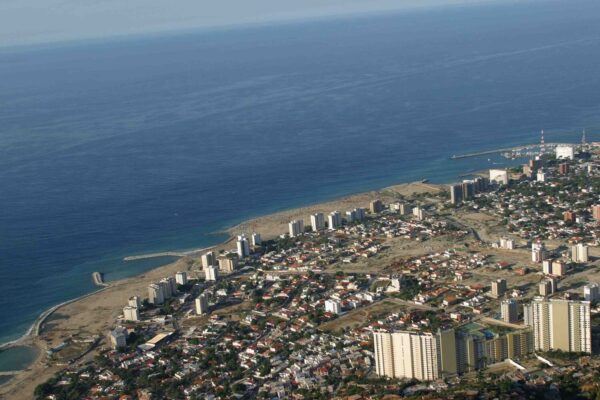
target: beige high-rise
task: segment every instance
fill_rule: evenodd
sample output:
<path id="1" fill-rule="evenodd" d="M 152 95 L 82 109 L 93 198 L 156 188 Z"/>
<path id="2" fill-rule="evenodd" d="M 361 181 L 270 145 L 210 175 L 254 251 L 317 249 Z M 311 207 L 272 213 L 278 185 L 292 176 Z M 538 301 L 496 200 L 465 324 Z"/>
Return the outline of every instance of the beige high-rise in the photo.
<path id="1" fill-rule="evenodd" d="M 591 353 L 590 303 L 586 301 L 573 301 L 557 299 L 546 300 L 542 298 L 535 298 L 531 304 L 525 307 L 525 323 L 533 327 L 535 349 L 544 351 L 553 350 L 560 350 L 568 352 L 582 352 Z"/>
<path id="2" fill-rule="evenodd" d="M 438 346 L 436 336 L 430 333 L 395 332 L 393 333 L 374 333 L 376 371 L 378 375 L 394 378 L 404 378 L 422 380 L 433 380 L 439 378 L 438 353 Z"/>

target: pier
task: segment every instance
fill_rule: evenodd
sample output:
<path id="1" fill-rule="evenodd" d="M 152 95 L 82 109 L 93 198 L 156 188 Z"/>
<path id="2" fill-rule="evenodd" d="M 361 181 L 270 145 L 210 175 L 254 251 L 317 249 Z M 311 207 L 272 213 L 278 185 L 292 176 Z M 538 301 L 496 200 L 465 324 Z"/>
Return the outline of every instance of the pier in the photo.
<path id="1" fill-rule="evenodd" d="M 13 376 L 21 373 L 25 371 L 23 370 L 14 370 L 12 371 L 0 371 L 0 376 Z"/>
<path id="2" fill-rule="evenodd" d="M 535 148 L 540 147 L 540 144 L 528 144 L 526 145 L 516 146 L 508 148 L 504 148 L 477 152 L 451 156 L 450 159 L 456 160 L 457 159 L 461 159 L 480 156 L 485 155 L 508 152 L 516 152 L 526 150 L 530 150 Z M 551 148 L 560 145 L 560 143 L 545 143 L 546 148 Z"/>
<path id="3" fill-rule="evenodd" d="M 184 252 L 161 252 L 157 253 L 153 253 L 140 255 L 130 256 L 124 257 L 123 261 L 131 261 L 147 259 L 162 257 L 183 257 L 192 253 Z"/>
<path id="4" fill-rule="evenodd" d="M 138 255 L 124 257 L 123 261 L 132 261 L 163 257 L 176 257 L 180 258 L 196 254 L 210 250 L 216 246 L 211 246 L 211 247 L 186 251 L 170 251 L 153 253 Z"/>

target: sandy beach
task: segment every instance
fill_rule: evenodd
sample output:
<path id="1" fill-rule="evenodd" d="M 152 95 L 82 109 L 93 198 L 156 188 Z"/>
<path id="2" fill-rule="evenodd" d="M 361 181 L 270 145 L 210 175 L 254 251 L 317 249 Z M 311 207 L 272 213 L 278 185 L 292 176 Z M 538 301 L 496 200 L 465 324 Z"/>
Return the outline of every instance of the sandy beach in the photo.
<path id="1" fill-rule="evenodd" d="M 194 253 L 169 264 L 130 278 L 112 282 L 102 290 L 58 307 L 48 314 L 36 337 L 35 331 L 21 343 L 34 345 L 41 350 L 38 359 L 25 371 L 17 375 L 10 381 L 0 387 L 0 397 L 10 399 L 32 399 L 34 388 L 48 379 L 63 367 L 46 365 L 46 350 L 72 337 L 83 338 L 98 335 L 102 337 L 99 347 L 105 346 L 107 333 L 115 326 L 116 319 L 120 314 L 129 297 L 136 295 L 147 298 L 147 284 L 179 271 L 187 271 L 189 276 L 193 278 L 199 274 L 199 253 Z M 308 224 L 310 214 L 317 212 L 327 213 L 335 210 L 344 211 L 357 207 L 367 207 L 370 201 L 378 198 L 387 203 L 403 197 L 442 190 L 441 186 L 424 183 L 413 183 L 393 186 L 376 191 L 362 193 L 323 203 L 280 212 L 249 220 L 231 228 L 227 232 L 232 236 L 239 233 L 259 232 L 265 240 L 287 232 L 287 223 L 293 219 L 302 218 Z M 214 251 L 233 247 L 229 240 L 215 247 Z M 93 356 L 93 352 L 82 359 Z"/>

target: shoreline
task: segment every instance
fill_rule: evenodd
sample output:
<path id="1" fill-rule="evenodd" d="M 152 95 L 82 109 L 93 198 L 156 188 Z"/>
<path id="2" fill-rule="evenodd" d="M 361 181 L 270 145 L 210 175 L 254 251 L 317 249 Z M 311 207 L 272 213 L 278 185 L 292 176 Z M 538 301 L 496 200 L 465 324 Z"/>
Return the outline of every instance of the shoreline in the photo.
<path id="1" fill-rule="evenodd" d="M 331 203 L 338 203 L 351 199 L 355 197 L 378 193 L 383 194 L 382 192 L 403 186 L 410 186 L 414 185 L 426 187 L 430 190 L 439 190 L 446 184 L 435 184 L 427 182 L 416 181 L 414 182 L 405 182 L 382 188 L 365 192 L 358 192 L 351 194 L 333 198 L 322 202 L 311 203 L 300 207 L 283 210 L 251 218 L 229 227 L 222 229 L 215 233 L 228 235 L 227 239 L 222 242 L 212 246 L 202 248 L 187 250 L 181 250 L 133 255 L 124 257 L 124 261 L 131 261 L 168 256 L 178 257 L 178 259 L 198 255 L 203 252 L 216 249 L 220 247 L 228 244 L 234 239 L 237 232 L 248 226 L 253 225 L 264 219 L 287 215 L 291 213 L 301 212 L 306 209 L 322 207 Z M 22 336 L 18 338 L 4 343 L 0 343 L 0 351 L 12 347 L 20 345 L 27 339 L 35 336 L 39 336 L 39 329 L 45 320 L 54 312 L 60 308 L 98 293 L 116 284 L 123 283 L 131 279 L 139 278 L 152 271 L 160 270 L 166 266 L 171 265 L 177 262 L 176 261 L 156 267 L 144 272 L 114 281 L 105 282 L 106 286 L 75 298 L 64 301 L 49 308 L 41 313 Z M 32 335 L 35 329 L 37 335 Z"/>
<path id="2" fill-rule="evenodd" d="M 49 379 L 50 375 L 64 367 L 44 365 L 45 355 L 44 350 L 57 344 L 58 338 L 67 335 L 86 335 L 99 334 L 103 337 L 114 323 L 127 299 L 133 295 L 145 296 L 147 285 L 151 282 L 178 271 L 186 271 L 193 275 L 196 271 L 193 257 L 209 249 L 215 251 L 227 248 L 238 233 L 260 232 L 264 239 L 272 239 L 287 231 L 287 224 L 291 219 L 306 218 L 314 212 L 329 212 L 337 209 L 342 210 L 368 206 L 369 202 L 375 199 L 381 199 L 388 202 L 397 201 L 415 194 L 441 192 L 448 183 L 434 183 L 416 181 L 396 184 L 374 190 L 339 196 L 332 199 L 251 218 L 219 231 L 229 236 L 219 244 L 205 248 L 185 251 L 186 255 L 172 262 L 129 277 L 110 282 L 105 287 L 56 305 L 41 313 L 26 333 L 19 339 L 0 345 L 0 350 L 21 346 L 34 346 L 39 352 L 38 357 L 27 367 L 0 386 L 0 397 L 23 398 L 26 391 L 29 396 L 37 385 Z M 44 323 L 60 309 L 64 311 L 54 325 L 41 334 Z M 102 292 L 107 292 L 101 297 L 94 297 Z"/>
<path id="3" fill-rule="evenodd" d="M 14 340 L 0 344 L 0 352 L 15 347 L 36 345 L 33 343 L 27 343 L 28 340 L 34 340 L 34 338 L 39 337 L 41 328 L 48 318 L 56 311 L 62 307 L 72 303 L 99 293 L 107 289 L 111 284 L 105 284 L 107 285 L 94 291 L 72 299 L 60 303 L 48 309 L 40 314 L 24 334 L 20 337 Z"/>

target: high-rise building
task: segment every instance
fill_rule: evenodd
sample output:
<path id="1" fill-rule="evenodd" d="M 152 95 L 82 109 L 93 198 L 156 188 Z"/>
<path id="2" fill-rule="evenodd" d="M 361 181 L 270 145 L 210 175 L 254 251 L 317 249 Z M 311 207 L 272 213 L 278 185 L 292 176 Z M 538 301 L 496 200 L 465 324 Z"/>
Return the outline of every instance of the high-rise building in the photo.
<path id="1" fill-rule="evenodd" d="M 600 297 L 600 288 L 598 284 L 596 283 L 591 283 L 584 286 L 584 298 L 586 301 L 593 302 L 597 301 Z"/>
<path id="2" fill-rule="evenodd" d="M 355 208 L 353 211 L 355 215 L 355 220 L 360 221 L 364 220 L 364 219 L 366 215 L 366 211 L 364 208 L 358 207 L 359 208 Z"/>
<path id="3" fill-rule="evenodd" d="M 382 210 L 383 212 L 383 204 L 381 200 L 379 199 L 377 199 L 370 202 L 370 212 L 373 213 L 380 213 Z"/>
<path id="4" fill-rule="evenodd" d="M 240 258 L 244 258 L 250 255 L 250 247 L 249 242 L 245 234 L 242 234 L 237 236 L 237 253 Z"/>
<path id="5" fill-rule="evenodd" d="M 205 268 L 204 267 L 205 280 L 208 281 L 217 281 L 218 279 L 218 267 L 216 266 L 209 266 Z"/>
<path id="6" fill-rule="evenodd" d="M 506 238 L 501 238 L 500 240 L 499 247 L 505 249 L 513 250 L 514 248 L 514 242 L 512 239 Z"/>
<path id="7" fill-rule="evenodd" d="M 565 175 L 569 173 L 570 167 L 569 169 L 569 164 L 565 163 L 561 163 L 560 165 L 559 163 L 559 173 L 563 175 Z"/>
<path id="8" fill-rule="evenodd" d="M 335 314 L 340 314 L 341 310 L 341 308 L 340 303 L 334 300 L 329 299 L 325 301 L 325 311 L 328 312 Z"/>
<path id="9" fill-rule="evenodd" d="M 223 272 L 231 274 L 237 267 L 237 259 L 236 257 L 232 257 L 229 255 L 225 256 L 223 256 L 219 257 L 217 261 L 219 262 L 219 271 L 223 271 Z"/>
<path id="10" fill-rule="evenodd" d="M 205 293 L 201 293 L 199 297 L 195 299 L 195 303 L 196 315 L 200 315 L 208 313 L 209 307 L 208 299 L 208 295 Z"/>
<path id="11" fill-rule="evenodd" d="M 438 345 L 436 336 L 430 333 L 395 332 L 393 333 L 374 333 L 376 371 L 378 375 L 394 378 L 403 378 L 427 381 L 438 379 L 440 375 L 440 371 L 438 361 Z"/>
<path id="12" fill-rule="evenodd" d="M 165 300 L 170 299 L 172 296 L 170 288 L 169 282 L 167 281 L 163 278 L 158 282 L 157 283 L 161 288 L 161 290 L 163 294 Z"/>
<path id="13" fill-rule="evenodd" d="M 110 338 L 111 345 L 113 349 L 120 349 L 126 347 L 126 342 L 128 334 L 127 330 L 123 327 L 117 327 L 111 331 L 109 336 Z"/>
<path id="14" fill-rule="evenodd" d="M 544 261 L 545 257 L 545 248 L 542 242 L 533 242 L 532 245 L 532 262 L 537 263 L 541 263 Z"/>
<path id="15" fill-rule="evenodd" d="M 491 292 L 493 297 L 498 298 L 503 296 L 507 289 L 507 284 L 506 280 L 502 279 L 498 279 L 498 280 L 492 282 L 491 287 Z"/>
<path id="16" fill-rule="evenodd" d="M 323 213 L 316 213 L 311 215 L 310 220 L 311 218 L 311 226 L 313 231 L 317 231 L 321 230 L 325 228 L 325 219 Z"/>
<path id="17" fill-rule="evenodd" d="M 488 364 L 503 361 L 507 358 L 518 357 L 533 352 L 533 336 L 531 330 L 524 330 L 490 338 L 482 334 L 472 334 L 450 329 L 445 331 L 438 331 L 437 334 L 404 332 L 375 334 L 375 348 L 376 370 L 379 375 L 399 378 L 401 377 L 428 380 L 437 377 L 450 376 L 483 368 Z M 437 351 L 437 357 L 431 357 L 430 353 Z"/>
<path id="18" fill-rule="evenodd" d="M 352 211 L 346 211 L 345 215 L 347 216 L 345 218 L 347 223 L 349 224 L 356 220 L 356 213 L 353 209 Z"/>
<path id="19" fill-rule="evenodd" d="M 124 320 L 127 321 L 139 321 L 139 311 L 137 307 L 133 307 L 128 305 L 123 308 Z"/>
<path id="20" fill-rule="evenodd" d="M 540 169 L 537 173 L 536 180 L 539 182 L 545 182 L 545 176 L 546 178 L 544 171 Z"/>
<path id="21" fill-rule="evenodd" d="M 455 185 L 450 185 L 449 190 L 450 188 L 450 199 L 452 204 L 457 204 L 461 202 L 463 198 L 462 185 L 458 184 L 453 184 Z"/>
<path id="22" fill-rule="evenodd" d="M 535 298 L 530 304 L 524 307 L 524 313 L 526 317 L 525 323 L 533 328 L 535 350 L 547 351 L 552 350 L 560 350 L 568 352 L 580 352 L 591 353 L 590 301 L 573 301 L 558 299 Z"/>
<path id="23" fill-rule="evenodd" d="M 187 273 L 184 271 L 179 271 L 181 272 L 177 272 L 175 276 L 176 283 L 180 285 L 186 285 L 188 281 L 187 277 Z"/>
<path id="24" fill-rule="evenodd" d="M 463 200 L 468 200 L 473 198 L 475 194 L 475 189 L 473 181 L 468 180 L 464 180 L 461 184 L 462 190 L 462 196 Z"/>
<path id="25" fill-rule="evenodd" d="M 592 214 L 593 218 L 597 221 L 600 220 L 600 205 L 593 205 L 592 208 Z"/>
<path id="26" fill-rule="evenodd" d="M 205 268 L 209 266 L 216 265 L 216 257 L 214 252 L 212 251 L 211 251 L 206 253 L 201 256 L 201 263 L 203 268 Z"/>
<path id="27" fill-rule="evenodd" d="M 288 225 L 289 229 L 289 236 L 292 237 L 296 237 L 304 233 L 304 225 L 303 220 L 299 219 L 301 220 L 296 220 L 290 221 Z"/>
<path id="28" fill-rule="evenodd" d="M 588 247 L 584 245 L 583 246 L 582 242 L 571 247 L 571 260 L 577 263 L 584 263 L 588 262 L 589 258 L 588 253 Z"/>
<path id="29" fill-rule="evenodd" d="M 498 335 L 490 336 L 481 332 L 449 329 L 443 331 L 439 329 L 437 333 L 417 333 L 408 331 L 388 333 L 382 332 L 374 333 L 374 350 L 377 375 L 393 378 L 402 378 L 424 380 L 432 380 L 442 377 L 451 376 L 483 368 L 487 365 L 502 361 L 508 358 L 520 357 L 533 352 L 533 334 L 531 328 L 508 333 L 502 336 Z"/>
<path id="30" fill-rule="evenodd" d="M 172 295 L 174 296 L 178 293 L 176 279 L 172 276 L 166 278 L 169 283 Z"/>
<path id="31" fill-rule="evenodd" d="M 148 295 L 149 301 L 151 304 L 158 305 L 163 304 L 165 299 L 164 291 L 162 286 L 156 283 L 155 283 L 148 285 Z"/>
<path id="32" fill-rule="evenodd" d="M 566 273 L 566 264 L 563 262 L 559 260 L 554 260 L 552 263 L 552 275 L 557 276 L 564 276 Z"/>
<path id="33" fill-rule="evenodd" d="M 565 222 L 575 222 L 576 218 L 576 214 L 574 212 L 570 211 L 567 211 L 563 213 L 563 218 Z"/>
<path id="34" fill-rule="evenodd" d="M 415 218 L 420 221 L 424 219 L 425 215 L 424 210 L 420 207 L 414 207 L 412 210 L 413 216 L 417 217 Z"/>
<path id="35" fill-rule="evenodd" d="M 340 212 L 336 211 L 332 211 L 328 216 L 328 227 L 331 231 L 332 230 L 336 229 L 342 225 L 342 221 Z"/>
<path id="36" fill-rule="evenodd" d="M 510 299 L 502 301 L 501 306 L 501 314 L 502 320 L 509 323 L 513 323 L 518 321 L 518 303 L 513 299 Z"/>
<path id="37" fill-rule="evenodd" d="M 542 272 L 546 275 L 551 275 L 552 273 L 552 259 L 547 259 L 542 261 Z"/>
<path id="38" fill-rule="evenodd" d="M 217 261 L 218 261 L 219 270 L 225 273 L 233 273 L 237 268 L 238 264 L 238 260 L 237 256 L 231 253 L 229 254 L 218 257 Z"/>
<path id="39" fill-rule="evenodd" d="M 159 285 L 161 285 L 165 299 L 168 299 L 172 297 L 176 294 L 176 285 L 174 279 L 171 277 L 168 277 L 164 278 L 159 281 Z"/>
<path id="40" fill-rule="evenodd" d="M 252 246 L 256 247 L 261 245 L 262 243 L 261 235 L 258 233 L 253 233 L 251 236 L 251 240 Z"/>
<path id="41" fill-rule="evenodd" d="M 137 307 L 135 308 L 141 309 L 142 305 L 141 303 L 141 299 L 137 296 L 133 296 L 128 299 L 128 305 L 132 307 Z"/>
<path id="42" fill-rule="evenodd" d="M 538 290 L 540 295 L 545 297 L 549 296 L 555 292 L 555 282 L 549 279 L 545 279 L 540 282 L 538 286 Z"/>
<path id="43" fill-rule="evenodd" d="M 478 177 L 473 180 L 475 193 L 481 193 L 487 191 L 488 187 L 488 182 L 486 178 L 482 177 Z"/>
<path id="44" fill-rule="evenodd" d="M 397 203 L 390 204 L 390 209 L 397 212 L 401 215 L 406 215 L 408 212 L 409 207 L 405 204 L 400 202 L 395 202 Z"/>

